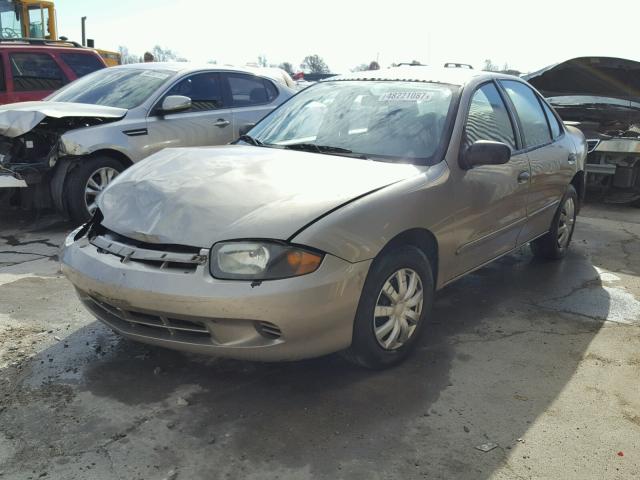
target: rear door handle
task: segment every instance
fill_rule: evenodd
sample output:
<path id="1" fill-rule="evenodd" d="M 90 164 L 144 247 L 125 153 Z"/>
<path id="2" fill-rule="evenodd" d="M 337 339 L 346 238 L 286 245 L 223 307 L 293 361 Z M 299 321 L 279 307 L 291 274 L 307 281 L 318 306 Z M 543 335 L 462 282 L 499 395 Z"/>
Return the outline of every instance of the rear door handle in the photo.
<path id="1" fill-rule="evenodd" d="M 221 119 L 217 119 L 213 124 L 214 126 L 222 128 L 227 126 L 230 125 L 230 121 L 220 118 Z"/>
<path id="2" fill-rule="evenodd" d="M 518 183 L 520 184 L 524 184 L 529 182 L 530 178 L 530 173 L 527 171 L 524 171 L 520 172 L 517 178 Z"/>

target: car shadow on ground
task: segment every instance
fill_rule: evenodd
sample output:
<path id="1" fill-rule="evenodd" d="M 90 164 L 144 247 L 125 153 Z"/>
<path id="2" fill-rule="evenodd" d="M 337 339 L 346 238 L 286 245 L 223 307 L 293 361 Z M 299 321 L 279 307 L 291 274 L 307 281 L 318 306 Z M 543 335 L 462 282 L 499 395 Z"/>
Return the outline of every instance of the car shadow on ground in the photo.
<path id="1" fill-rule="evenodd" d="M 18 387 L 35 395 L 31 405 L 21 401 L 5 409 L 6 430 L 21 439 L 13 459 L 39 456 L 41 462 L 51 461 L 50 476 L 76 462 L 88 462 L 83 456 L 105 452 L 109 464 L 124 473 L 135 469 L 143 478 L 154 478 L 153 472 L 176 467 L 188 478 L 271 478 L 276 475 L 294 478 L 485 478 L 508 461 L 509 450 L 523 438 L 532 422 L 547 410 L 574 374 L 587 348 L 609 313 L 610 298 L 585 251 L 578 245 L 563 262 L 537 262 L 525 248 L 441 290 L 419 349 L 406 363 L 386 371 L 368 371 L 350 365 L 338 355 L 294 363 L 266 364 L 208 358 L 140 345 L 120 339 L 95 321 L 33 358 Z M 586 288 L 592 300 L 592 309 L 586 313 L 563 308 L 564 302 Z M 499 446 L 486 454 L 473 447 L 490 441 Z M 104 458 L 92 460 L 97 470 Z"/>

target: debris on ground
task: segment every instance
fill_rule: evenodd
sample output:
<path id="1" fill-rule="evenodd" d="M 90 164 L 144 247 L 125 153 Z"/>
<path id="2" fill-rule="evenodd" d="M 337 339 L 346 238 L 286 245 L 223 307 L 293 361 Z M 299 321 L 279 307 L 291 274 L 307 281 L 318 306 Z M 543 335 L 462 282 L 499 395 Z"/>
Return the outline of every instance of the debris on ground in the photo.
<path id="1" fill-rule="evenodd" d="M 486 453 L 489 452 L 498 447 L 499 446 L 495 443 L 491 442 L 488 442 L 483 444 L 475 446 L 476 449 Z"/>

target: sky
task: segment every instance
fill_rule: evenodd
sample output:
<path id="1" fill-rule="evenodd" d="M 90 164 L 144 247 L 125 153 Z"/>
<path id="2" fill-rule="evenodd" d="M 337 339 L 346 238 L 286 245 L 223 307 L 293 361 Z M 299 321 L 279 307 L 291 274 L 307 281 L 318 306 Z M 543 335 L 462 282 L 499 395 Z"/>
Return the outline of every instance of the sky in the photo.
<path id="1" fill-rule="evenodd" d="M 269 63 L 289 62 L 296 66 L 309 54 L 321 55 L 334 73 L 346 72 L 358 65 L 376 60 L 384 67 L 396 62 L 406 62 L 416 59 L 426 64 L 441 65 L 447 62 L 462 62 L 481 69 L 486 58 L 501 67 L 505 64 L 526 73 L 576 56 L 595 55 L 620 57 L 640 60 L 637 29 L 631 19 L 640 17 L 640 2 L 627 2 L 623 8 L 598 8 L 596 14 L 592 2 L 569 0 L 485 0 L 481 1 L 457 0 L 433 1 L 407 0 L 380 1 L 346 0 L 294 1 L 266 0 L 56 0 L 59 34 L 81 41 L 80 18 L 87 15 L 87 37 L 95 39 L 97 48 L 116 50 L 121 45 L 140 55 L 157 44 L 173 50 L 192 61 L 242 65 L 256 61 L 259 55 L 265 55 Z"/>

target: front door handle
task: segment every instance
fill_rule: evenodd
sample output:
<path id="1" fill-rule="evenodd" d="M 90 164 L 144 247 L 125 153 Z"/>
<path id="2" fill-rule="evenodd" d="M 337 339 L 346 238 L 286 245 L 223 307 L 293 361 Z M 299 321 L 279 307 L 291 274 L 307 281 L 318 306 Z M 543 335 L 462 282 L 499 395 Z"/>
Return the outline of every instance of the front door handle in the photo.
<path id="1" fill-rule="evenodd" d="M 215 126 L 221 128 L 225 127 L 229 125 L 230 125 L 230 121 L 220 118 L 221 119 L 217 119 L 213 124 Z"/>
<path id="2" fill-rule="evenodd" d="M 517 178 L 518 183 L 520 184 L 524 184 L 529 182 L 530 178 L 530 173 L 527 171 L 524 171 L 520 172 Z"/>
<path id="3" fill-rule="evenodd" d="M 572 154 L 569 154 L 568 159 L 567 158 L 568 163 L 572 165 L 576 163 L 576 159 L 577 159 L 576 155 L 574 153 L 570 153 Z"/>

